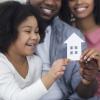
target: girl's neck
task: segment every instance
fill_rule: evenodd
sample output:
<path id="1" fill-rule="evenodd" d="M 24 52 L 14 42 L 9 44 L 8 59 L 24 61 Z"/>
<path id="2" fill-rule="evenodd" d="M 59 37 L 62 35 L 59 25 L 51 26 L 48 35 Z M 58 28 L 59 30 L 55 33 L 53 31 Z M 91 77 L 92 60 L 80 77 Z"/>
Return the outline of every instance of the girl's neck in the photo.
<path id="1" fill-rule="evenodd" d="M 24 78 L 26 78 L 26 76 L 28 73 L 28 63 L 26 57 L 22 56 L 18 56 L 17 54 L 11 53 L 7 53 L 5 54 L 8 59 L 13 65 L 17 72 Z"/>
<path id="2" fill-rule="evenodd" d="M 18 55 L 15 53 L 10 52 L 5 54 L 6 56 L 11 62 L 17 64 L 15 63 L 23 65 L 26 61 L 26 57 Z"/>
<path id="3" fill-rule="evenodd" d="M 100 27 L 99 25 L 97 25 L 93 17 L 93 16 L 90 17 L 82 19 L 79 19 L 75 22 L 77 22 L 76 25 L 83 33 L 90 33 L 94 31 L 99 27 Z"/>

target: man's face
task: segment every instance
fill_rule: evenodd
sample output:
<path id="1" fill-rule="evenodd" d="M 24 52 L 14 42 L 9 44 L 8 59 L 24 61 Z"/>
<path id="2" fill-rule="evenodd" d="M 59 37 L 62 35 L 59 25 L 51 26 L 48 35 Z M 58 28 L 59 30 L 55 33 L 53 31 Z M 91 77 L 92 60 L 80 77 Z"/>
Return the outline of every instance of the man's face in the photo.
<path id="1" fill-rule="evenodd" d="M 40 16 L 46 20 L 49 21 L 58 13 L 61 7 L 61 1 L 63 0 L 29 0 L 27 1 L 31 3 L 29 4 L 31 4 L 40 11 Z"/>

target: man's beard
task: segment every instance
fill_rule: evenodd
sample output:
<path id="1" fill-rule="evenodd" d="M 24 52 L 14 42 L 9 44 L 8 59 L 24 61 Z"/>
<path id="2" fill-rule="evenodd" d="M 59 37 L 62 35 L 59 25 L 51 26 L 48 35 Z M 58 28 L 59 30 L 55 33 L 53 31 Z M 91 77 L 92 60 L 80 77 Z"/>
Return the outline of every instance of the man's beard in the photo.
<path id="1" fill-rule="evenodd" d="M 54 15 L 51 19 L 47 20 L 42 17 L 42 18 L 47 25 L 53 24 L 52 23 L 55 18 L 56 17 L 57 17 L 59 13 L 58 13 Z"/>
<path id="2" fill-rule="evenodd" d="M 44 22 L 47 26 L 51 24 L 52 24 L 53 20 L 54 20 L 55 16 L 53 17 L 49 20 L 47 20 L 43 18 Z"/>
<path id="3" fill-rule="evenodd" d="M 57 15 L 57 14 L 53 16 L 50 20 L 47 20 L 42 17 L 41 16 L 40 10 L 36 7 L 38 6 L 33 6 L 37 11 L 39 15 L 43 20 L 44 21 L 44 25 L 47 26 L 51 24 L 53 20 Z M 27 4 L 31 5 L 30 1 L 28 1 Z"/>

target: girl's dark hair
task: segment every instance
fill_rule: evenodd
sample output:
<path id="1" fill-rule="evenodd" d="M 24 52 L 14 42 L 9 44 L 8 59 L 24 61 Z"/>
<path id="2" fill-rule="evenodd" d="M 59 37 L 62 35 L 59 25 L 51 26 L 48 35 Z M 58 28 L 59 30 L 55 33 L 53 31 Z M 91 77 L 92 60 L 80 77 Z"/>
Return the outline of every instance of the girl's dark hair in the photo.
<path id="1" fill-rule="evenodd" d="M 59 14 L 59 17 L 64 21 L 70 24 L 71 24 L 71 20 L 70 22 L 71 18 L 71 12 L 68 5 L 69 0 L 62 0 L 62 6 L 61 10 Z M 100 24 L 100 0 L 94 0 L 94 9 L 93 13 L 95 20 L 96 24 Z"/>
<path id="2" fill-rule="evenodd" d="M 12 42 L 13 44 L 14 40 L 15 42 L 18 36 L 18 26 L 29 16 L 35 16 L 37 19 L 39 27 L 41 40 L 42 41 L 44 37 L 44 30 L 45 30 L 42 24 L 43 20 L 39 17 L 38 12 L 37 10 L 30 5 L 28 4 L 22 4 L 16 1 L 5 1 L 7 2 L 0 3 L 0 52 L 5 53 L 7 52 L 9 47 L 11 44 Z"/>

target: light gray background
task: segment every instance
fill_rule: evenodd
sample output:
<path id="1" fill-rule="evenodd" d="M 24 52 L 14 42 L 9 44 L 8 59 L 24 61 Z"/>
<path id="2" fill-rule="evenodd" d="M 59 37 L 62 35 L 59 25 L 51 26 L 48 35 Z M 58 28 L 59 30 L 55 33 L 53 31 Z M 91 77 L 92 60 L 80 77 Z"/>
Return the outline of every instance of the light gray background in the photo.
<path id="1" fill-rule="evenodd" d="M 0 0 L 0 2 L 9 1 L 18 1 L 22 3 L 25 3 L 27 1 L 25 0 Z"/>

